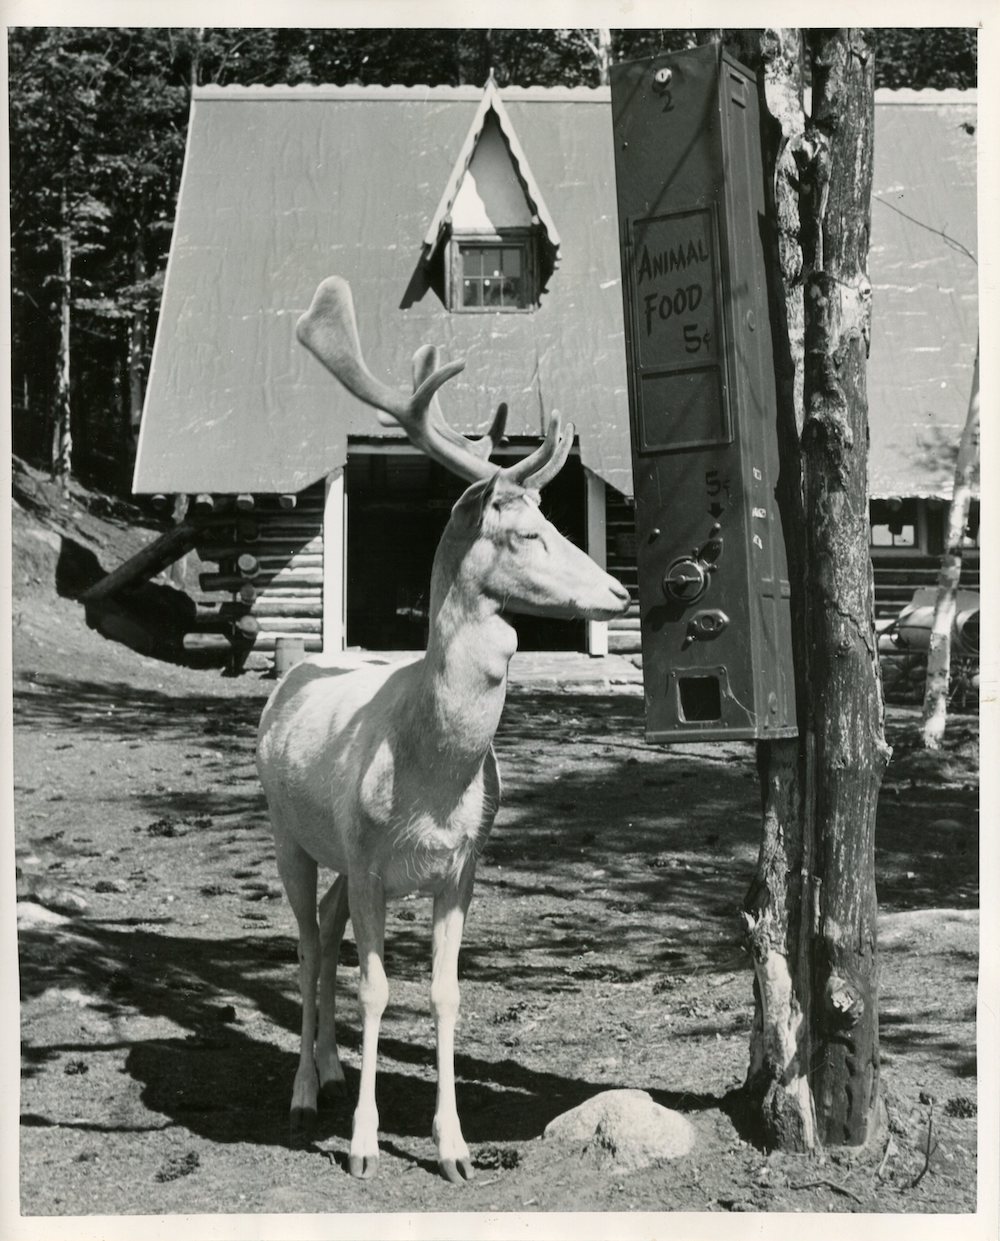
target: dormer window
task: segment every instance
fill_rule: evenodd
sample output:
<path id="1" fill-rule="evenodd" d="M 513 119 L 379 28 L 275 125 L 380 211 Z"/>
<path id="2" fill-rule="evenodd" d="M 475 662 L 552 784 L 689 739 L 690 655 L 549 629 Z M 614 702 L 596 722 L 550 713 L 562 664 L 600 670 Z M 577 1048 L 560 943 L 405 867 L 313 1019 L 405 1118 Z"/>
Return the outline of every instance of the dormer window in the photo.
<path id="1" fill-rule="evenodd" d="M 439 290 L 449 310 L 458 313 L 528 312 L 536 307 L 557 262 L 559 239 L 491 78 L 425 239 L 425 261 L 432 274 L 431 285 Z"/>
<path id="2" fill-rule="evenodd" d="M 518 234 L 508 231 L 488 237 L 453 236 L 449 246 L 452 258 L 449 297 L 450 309 L 470 311 L 526 310 L 537 304 L 537 289 L 535 284 L 534 239 L 530 230 L 520 230 Z"/>

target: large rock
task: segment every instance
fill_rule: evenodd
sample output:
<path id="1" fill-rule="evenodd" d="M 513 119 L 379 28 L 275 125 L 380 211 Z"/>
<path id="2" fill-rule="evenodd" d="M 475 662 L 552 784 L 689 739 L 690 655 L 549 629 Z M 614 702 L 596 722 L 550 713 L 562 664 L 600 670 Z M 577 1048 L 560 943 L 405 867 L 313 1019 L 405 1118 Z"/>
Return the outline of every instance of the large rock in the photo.
<path id="1" fill-rule="evenodd" d="M 603 1165 L 608 1164 L 624 1170 L 636 1170 L 648 1167 L 661 1160 L 674 1159 L 689 1153 L 695 1144 L 695 1130 L 685 1117 L 656 1103 L 647 1092 L 635 1089 L 604 1091 L 575 1108 L 555 1118 L 545 1129 L 545 1137 L 586 1143 L 588 1151 Z"/>
<path id="2" fill-rule="evenodd" d="M 17 900 L 17 925 L 19 929 L 26 930 L 41 926 L 57 926 L 66 924 L 70 919 L 59 913 L 49 909 L 31 899 Z"/>

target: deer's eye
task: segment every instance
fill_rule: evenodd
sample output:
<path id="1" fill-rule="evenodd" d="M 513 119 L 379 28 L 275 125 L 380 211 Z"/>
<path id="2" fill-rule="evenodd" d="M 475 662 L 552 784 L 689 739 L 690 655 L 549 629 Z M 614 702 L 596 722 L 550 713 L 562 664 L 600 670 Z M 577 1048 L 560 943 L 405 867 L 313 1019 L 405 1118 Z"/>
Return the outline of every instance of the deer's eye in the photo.
<path id="1" fill-rule="evenodd" d="M 538 532 L 528 531 L 516 531 L 516 538 L 523 540 L 536 540 L 541 537 Z"/>

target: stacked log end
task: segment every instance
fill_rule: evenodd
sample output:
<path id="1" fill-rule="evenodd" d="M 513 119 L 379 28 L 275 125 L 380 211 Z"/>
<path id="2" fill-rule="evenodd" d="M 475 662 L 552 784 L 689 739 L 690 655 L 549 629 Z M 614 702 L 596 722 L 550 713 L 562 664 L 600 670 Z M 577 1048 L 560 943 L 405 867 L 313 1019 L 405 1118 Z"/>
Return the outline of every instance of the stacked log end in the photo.
<path id="1" fill-rule="evenodd" d="M 200 497 L 202 512 L 211 512 L 198 545 L 198 556 L 208 566 L 200 575 L 201 596 L 194 628 L 184 641 L 186 650 L 222 651 L 226 645 L 242 654 L 274 651 L 280 637 L 301 639 L 307 652 L 322 650 L 323 556 L 323 512 L 324 488 L 321 482 L 296 495 Z M 214 502 L 210 510 L 205 499 Z"/>

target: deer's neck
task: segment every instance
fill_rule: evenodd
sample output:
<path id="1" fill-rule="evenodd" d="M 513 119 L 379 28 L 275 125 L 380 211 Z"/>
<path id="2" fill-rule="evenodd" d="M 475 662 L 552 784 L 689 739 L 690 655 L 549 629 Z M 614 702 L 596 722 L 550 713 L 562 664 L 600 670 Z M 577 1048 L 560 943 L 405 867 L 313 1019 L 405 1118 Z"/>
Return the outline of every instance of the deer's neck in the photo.
<path id="1" fill-rule="evenodd" d="M 428 645 L 414 702 L 416 741 L 433 765 L 444 764 L 457 775 L 470 774 L 480 766 L 492 742 L 504 706 L 508 666 L 517 644 L 515 631 L 500 614 L 497 604 L 453 579 L 432 592 Z"/>

